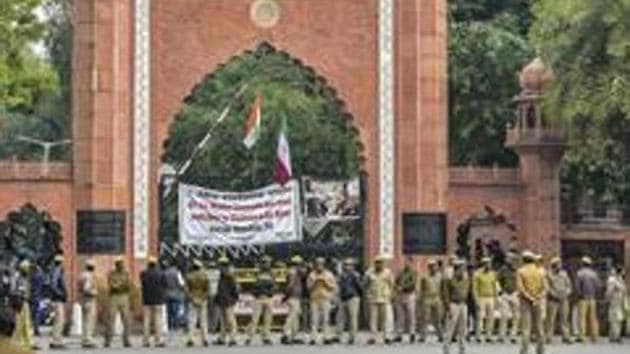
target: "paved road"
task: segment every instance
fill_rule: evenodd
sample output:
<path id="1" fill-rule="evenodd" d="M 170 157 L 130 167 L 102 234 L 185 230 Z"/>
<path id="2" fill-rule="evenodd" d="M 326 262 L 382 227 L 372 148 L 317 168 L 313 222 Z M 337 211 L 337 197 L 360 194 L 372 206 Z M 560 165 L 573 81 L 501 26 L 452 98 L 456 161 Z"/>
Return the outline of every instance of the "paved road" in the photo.
<path id="1" fill-rule="evenodd" d="M 404 344 L 385 347 L 381 345 L 371 346 L 364 345 L 350 346 L 341 345 L 325 346 L 283 346 L 279 345 L 271 346 L 252 345 L 248 347 L 242 346 L 229 348 L 212 346 L 208 348 L 199 347 L 191 348 L 185 348 L 183 338 L 172 341 L 168 348 L 164 349 L 153 348 L 149 349 L 140 347 L 141 342 L 139 338 L 132 341 L 136 348 L 122 349 L 119 343 L 114 343 L 113 347 L 106 350 L 100 349 L 88 352 L 100 354 L 117 354 L 170 353 L 175 352 L 185 354 L 219 353 L 234 354 L 296 354 L 296 350 L 301 354 L 349 353 L 372 354 L 383 354 L 389 351 L 394 351 L 398 354 L 442 354 L 441 347 L 438 343 L 416 344 L 412 345 Z M 626 339 L 625 344 L 610 344 L 603 341 L 597 344 L 552 345 L 547 348 L 546 354 L 630 354 L 630 340 Z M 466 354 L 518 354 L 518 347 L 514 345 L 484 344 L 486 345 L 471 344 L 467 349 Z M 39 353 L 85 354 L 87 351 L 79 348 L 77 339 L 69 342 L 70 349 L 62 352 L 44 350 Z M 457 349 L 454 345 L 451 352 L 457 354 Z"/>

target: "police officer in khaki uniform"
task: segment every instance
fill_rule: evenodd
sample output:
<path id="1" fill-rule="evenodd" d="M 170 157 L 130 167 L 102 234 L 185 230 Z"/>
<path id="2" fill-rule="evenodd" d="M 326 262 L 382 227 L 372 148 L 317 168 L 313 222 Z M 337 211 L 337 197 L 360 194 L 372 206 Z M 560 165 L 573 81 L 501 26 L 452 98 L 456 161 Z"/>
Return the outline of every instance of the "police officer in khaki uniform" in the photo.
<path id="1" fill-rule="evenodd" d="M 266 255 L 262 260 L 260 268 L 253 286 L 253 294 L 256 298 L 255 308 L 249 328 L 248 335 L 245 344 L 250 345 L 262 319 L 262 328 L 261 333 L 263 345 L 271 345 L 271 328 L 273 317 L 271 303 L 276 289 L 275 278 L 271 266 L 272 259 Z"/>
<path id="2" fill-rule="evenodd" d="M 92 349 L 96 347 L 96 344 L 93 339 L 97 310 L 96 297 L 98 294 L 94 273 L 95 267 L 95 263 L 93 259 L 88 259 L 85 264 L 85 269 L 80 276 L 78 284 L 79 302 L 81 308 L 82 318 L 82 339 L 81 344 L 84 349 Z"/>
<path id="3" fill-rule="evenodd" d="M 125 268 L 123 257 L 117 257 L 114 262 L 115 268 L 108 274 L 109 298 L 109 324 L 105 340 L 104 346 L 109 348 L 114 332 L 114 328 L 116 321 L 116 317 L 120 314 L 123 327 L 123 343 L 124 347 L 131 347 L 130 336 L 130 305 L 129 298 L 131 287 L 131 280 L 130 275 Z"/>
<path id="4" fill-rule="evenodd" d="M 535 255 L 526 250 L 523 254 L 523 260 L 524 264 L 519 269 L 517 273 L 517 288 L 519 293 L 521 304 L 522 335 L 520 354 L 527 354 L 531 336 L 533 331 L 536 341 L 536 354 L 544 354 L 544 345 L 545 339 L 543 325 L 544 299 L 547 292 L 547 288 L 546 275 L 535 262 Z"/>
<path id="5" fill-rule="evenodd" d="M 300 342 L 297 337 L 300 329 L 300 319 L 302 306 L 301 301 L 303 295 L 302 268 L 303 260 L 301 256 L 296 255 L 291 258 L 291 265 L 288 270 L 287 275 L 287 279 L 284 292 L 284 300 L 290 309 L 286 317 L 283 329 L 283 336 L 281 340 L 282 344 L 292 344 L 298 342 Z"/>
<path id="6" fill-rule="evenodd" d="M 397 335 L 394 339 L 395 342 L 402 342 L 402 337 L 406 330 L 409 335 L 409 343 L 415 342 L 416 324 L 416 304 L 417 274 L 410 256 L 406 261 L 404 268 L 399 274 L 396 279 L 397 331 Z"/>
<path id="7" fill-rule="evenodd" d="M 442 298 L 446 305 L 446 334 L 444 338 L 443 350 L 445 354 L 449 354 L 451 342 L 456 334 L 459 347 L 459 353 L 464 354 L 465 350 L 465 339 L 467 335 L 468 315 L 467 303 L 471 287 L 469 278 L 466 271 L 464 260 L 455 260 L 451 263 L 453 266 L 453 273 L 450 278 L 444 279 L 442 283 Z"/>
<path id="8" fill-rule="evenodd" d="M 485 332 L 487 342 L 493 342 L 494 314 L 498 292 L 498 285 L 496 273 L 492 270 L 490 257 L 484 257 L 481 261 L 481 268 L 474 273 L 473 280 L 472 291 L 476 306 L 477 312 L 476 335 L 478 342 L 483 342 Z"/>
<path id="9" fill-rule="evenodd" d="M 560 258 L 556 257 L 551 260 L 550 270 L 547 274 L 548 289 L 547 304 L 546 329 L 546 335 L 547 343 L 551 343 L 556 327 L 556 319 L 558 321 L 563 340 L 567 344 L 571 343 L 569 328 L 569 297 L 572 292 L 572 286 L 571 281 L 566 271 L 562 269 Z"/>
<path id="10" fill-rule="evenodd" d="M 513 253 L 508 253 L 506 263 L 499 270 L 497 275 L 500 288 L 500 312 L 499 333 L 498 342 L 502 343 L 508 340 L 516 344 L 516 338 L 520 324 L 520 313 L 519 304 L 520 302 L 516 286 L 516 276 L 518 257 Z M 508 330 L 508 323 L 510 327 Z"/>
<path id="11" fill-rule="evenodd" d="M 374 262 L 374 268 L 368 272 L 368 292 L 370 307 L 370 327 L 371 337 L 368 341 L 369 346 L 375 344 L 380 333 L 386 345 L 392 343 L 388 336 L 387 329 L 387 316 L 388 308 L 391 304 L 394 288 L 394 280 L 391 271 L 385 267 L 385 259 L 379 256 Z"/>
<path id="12" fill-rule="evenodd" d="M 314 268 L 309 274 L 306 282 L 310 297 L 311 323 L 311 334 L 309 344 L 313 345 L 317 344 L 320 334 L 320 328 L 324 344 L 331 344 L 329 325 L 329 318 L 331 307 L 331 300 L 333 295 L 337 289 L 337 284 L 334 275 L 325 268 L 326 260 L 320 257 L 316 259 Z"/>
<path id="13" fill-rule="evenodd" d="M 194 336 L 198 322 L 203 346 L 209 346 L 208 333 L 208 308 L 207 304 L 210 288 L 209 279 L 203 267 L 203 263 L 199 260 L 194 260 L 192 271 L 186 277 L 186 284 L 189 301 L 188 326 L 188 337 L 187 346 L 191 347 L 195 345 Z"/>
<path id="14" fill-rule="evenodd" d="M 430 260 L 428 263 L 428 274 L 420 280 L 420 294 L 422 309 L 422 315 L 421 334 L 420 341 L 423 342 L 427 339 L 427 328 L 429 323 L 431 323 L 435 329 L 438 340 L 442 341 L 443 335 L 443 330 L 442 326 L 444 315 L 444 304 L 441 298 L 441 293 L 442 275 L 435 260 Z"/>

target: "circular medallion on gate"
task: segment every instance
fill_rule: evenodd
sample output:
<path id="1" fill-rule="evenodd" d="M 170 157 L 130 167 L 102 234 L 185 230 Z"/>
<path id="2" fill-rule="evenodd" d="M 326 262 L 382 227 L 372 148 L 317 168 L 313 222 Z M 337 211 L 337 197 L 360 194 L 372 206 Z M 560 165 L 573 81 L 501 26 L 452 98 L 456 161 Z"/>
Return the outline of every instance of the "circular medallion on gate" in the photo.
<path id="1" fill-rule="evenodd" d="M 268 28 L 272 27 L 278 23 L 280 16 L 280 7 L 275 0 L 257 0 L 252 3 L 250 10 L 250 15 L 253 22 L 258 26 L 264 28 Z"/>

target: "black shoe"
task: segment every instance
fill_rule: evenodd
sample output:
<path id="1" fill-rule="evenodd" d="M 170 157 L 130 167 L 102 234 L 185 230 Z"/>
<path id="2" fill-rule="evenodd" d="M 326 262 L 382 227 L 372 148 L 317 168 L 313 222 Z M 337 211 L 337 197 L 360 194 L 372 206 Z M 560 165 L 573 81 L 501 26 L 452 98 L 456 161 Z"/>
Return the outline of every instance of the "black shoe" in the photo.
<path id="1" fill-rule="evenodd" d="M 209 341 L 205 340 L 207 341 L 203 341 L 203 346 L 205 347 L 209 347 L 210 344 Z"/>
<path id="2" fill-rule="evenodd" d="M 510 341 L 512 344 L 517 344 L 518 342 L 519 341 L 515 338 L 511 338 Z"/>
<path id="3" fill-rule="evenodd" d="M 151 347 L 150 343 L 143 343 L 143 347 L 146 348 L 150 348 Z"/>
<path id="4" fill-rule="evenodd" d="M 186 346 L 189 347 L 194 347 L 194 342 L 192 340 L 188 340 L 190 341 L 187 341 Z"/>
<path id="5" fill-rule="evenodd" d="M 274 343 L 269 339 L 263 339 L 262 343 L 264 344 L 262 345 L 271 345 Z"/>
<path id="6" fill-rule="evenodd" d="M 416 336 L 413 334 L 411 334 L 409 338 L 409 343 L 414 343 L 416 340 Z"/>
<path id="7" fill-rule="evenodd" d="M 397 336 L 393 338 L 393 342 L 397 343 L 401 343 L 403 340 L 402 336 Z"/>
<path id="8" fill-rule="evenodd" d="M 421 338 L 418 339 L 418 342 L 421 343 L 425 343 L 426 339 L 421 337 Z"/>
<path id="9" fill-rule="evenodd" d="M 103 348 L 104 347 L 105 348 L 109 348 L 110 346 L 110 342 L 104 342 Z"/>
<path id="10" fill-rule="evenodd" d="M 292 343 L 291 342 L 289 338 L 285 335 L 283 335 L 280 340 L 280 343 L 284 345 L 288 345 Z"/>
<path id="11" fill-rule="evenodd" d="M 214 341 L 213 344 L 214 345 L 218 346 L 222 346 L 226 344 L 224 340 L 222 339 L 218 339 Z"/>
<path id="12" fill-rule="evenodd" d="M 366 342 L 368 346 L 369 345 L 374 345 L 376 344 L 376 340 L 374 339 L 370 339 Z"/>
<path id="13" fill-rule="evenodd" d="M 494 340 L 492 338 L 488 338 L 484 341 L 487 343 L 494 343 Z"/>
<path id="14" fill-rule="evenodd" d="M 231 347 L 237 346 L 237 342 L 234 340 L 232 340 L 228 342 L 228 346 Z"/>
<path id="15" fill-rule="evenodd" d="M 502 344 L 505 343 L 505 339 L 503 338 L 498 338 L 497 340 L 497 344 L 498 343 Z"/>
<path id="16" fill-rule="evenodd" d="M 573 341 L 570 339 L 566 338 L 562 340 L 563 345 L 564 344 L 568 344 L 567 345 L 573 344 Z"/>
<path id="17" fill-rule="evenodd" d="M 97 348 L 96 344 L 92 343 L 83 343 L 82 345 L 81 343 L 81 348 L 84 349 L 95 349 Z"/>
<path id="18" fill-rule="evenodd" d="M 305 341 L 301 339 L 294 339 L 292 342 L 292 344 L 297 345 L 304 345 L 305 343 Z"/>
<path id="19" fill-rule="evenodd" d="M 350 338 L 349 340 L 348 338 L 347 345 L 353 345 L 355 344 L 355 340 L 353 338 Z"/>
<path id="20" fill-rule="evenodd" d="M 387 338 L 384 340 L 385 345 L 389 345 L 392 344 L 392 340 Z"/>
<path id="21" fill-rule="evenodd" d="M 249 346 L 250 344 L 251 346 L 251 339 L 246 339 L 245 341 L 245 345 Z"/>
<path id="22" fill-rule="evenodd" d="M 317 342 L 315 340 L 311 340 L 309 343 L 309 345 L 313 346 L 317 345 Z"/>
<path id="23" fill-rule="evenodd" d="M 158 348 L 166 348 L 166 343 L 162 342 L 160 343 L 159 343 L 155 346 Z"/>
<path id="24" fill-rule="evenodd" d="M 339 337 L 336 337 L 329 339 L 330 344 L 339 344 L 341 342 Z"/>
<path id="25" fill-rule="evenodd" d="M 124 348 L 131 348 L 132 346 L 130 342 L 124 342 L 123 345 Z"/>
<path id="26" fill-rule="evenodd" d="M 50 349 L 53 350 L 64 350 L 68 348 L 63 344 L 54 344 L 52 342 L 49 346 Z"/>

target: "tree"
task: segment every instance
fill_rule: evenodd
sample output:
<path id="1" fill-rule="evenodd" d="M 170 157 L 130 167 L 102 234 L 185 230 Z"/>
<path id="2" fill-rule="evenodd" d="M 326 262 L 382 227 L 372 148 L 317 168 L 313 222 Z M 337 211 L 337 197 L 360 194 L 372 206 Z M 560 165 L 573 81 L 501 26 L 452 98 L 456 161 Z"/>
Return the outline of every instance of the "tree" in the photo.
<path id="1" fill-rule="evenodd" d="M 514 119 L 514 106 L 512 99 L 519 90 L 516 74 L 531 57 L 531 51 L 526 37 L 520 34 L 514 18 L 508 15 L 501 15 L 488 21 L 477 21 L 468 19 L 458 22 L 457 11 L 451 17 L 449 37 L 449 103 L 450 163 L 454 165 L 492 165 L 515 166 L 519 160 L 515 154 L 504 147 L 506 125 Z"/>
<path id="2" fill-rule="evenodd" d="M 178 167 L 186 160 L 224 108 L 231 104 L 233 108 L 230 115 L 220 124 L 207 144 L 184 175 L 180 177 L 180 181 L 222 190 L 241 191 L 260 187 L 272 183 L 277 140 L 282 121 L 286 119 L 288 127 L 287 134 L 291 150 L 293 174 L 297 177 L 306 175 L 321 179 L 343 180 L 357 177 L 359 173 L 359 148 L 356 130 L 350 125 L 352 117 L 344 111 L 343 102 L 336 97 L 334 90 L 326 85 L 325 80 L 287 55 L 276 51 L 264 43 L 255 51 L 246 53 L 233 59 L 203 80 L 185 100 L 183 106 L 170 130 L 169 139 L 165 144 L 164 163 Z M 257 95 L 262 95 L 262 132 L 256 145 L 249 151 L 243 144 L 244 121 Z M 172 240 L 177 233 L 177 200 L 175 192 L 163 200 L 160 233 L 162 240 Z M 234 101 L 234 95 L 244 84 L 248 85 L 243 97 Z M 333 233 L 341 229 L 330 227 L 328 232 Z"/>
<path id="3" fill-rule="evenodd" d="M 71 0 L 5 0 L 0 5 L 0 128 L 0 159 L 5 159 L 15 155 L 21 159 L 40 159 L 41 152 L 38 148 L 15 140 L 18 135 L 27 135 L 46 140 L 59 140 L 69 136 L 70 94 L 72 26 L 71 21 Z M 53 151 L 52 159 L 69 159 L 71 149 L 67 146 Z M 48 54 L 35 54 L 33 47 L 47 48 Z"/>
<path id="4" fill-rule="evenodd" d="M 287 120 L 294 175 L 298 176 L 307 175 L 325 179 L 345 179 L 359 176 L 359 151 L 355 133 L 349 125 L 351 118 L 343 109 L 343 104 L 335 95 L 334 90 L 326 86 L 324 80 L 312 71 L 299 65 L 285 54 L 277 52 L 264 44 L 257 51 L 248 53 L 235 58 L 204 80 L 186 100 L 171 129 L 165 148 L 164 162 L 176 166 L 184 162 L 197 144 L 207 132 L 209 125 L 232 100 L 233 95 L 246 82 L 248 87 L 243 98 L 234 103 L 234 109 L 228 118 L 220 124 L 213 137 L 182 179 L 186 182 L 227 190 L 244 190 L 260 187 L 272 183 L 277 139 L 282 120 Z M 262 119 L 262 133 L 258 142 L 252 150 L 247 150 L 242 142 L 244 122 L 255 97 L 260 94 L 263 98 Z"/>
<path id="5" fill-rule="evenodd" d="M 36 11 L 42 4 L 44 0 L 3 0 L 0 4 L 0 104 L 8 109 L 26 109 L 34 104 L 38 97 L 55 91 L 57 84 L 57 80 L 54 74 L 46 64 L 32 52 L 32 47 L 44 36 L 45 30 L 43 22 L 37 18 Z"/>
<path id="6" fill-rule="evenodd" d="M 535 19 L 531 33 L 531 40 L 554 73 L 555 78 L 549 90 L 545 103 L 545 113 L 549 120 L 562 123 L 568 127 L 570 148 L 565 157 L 562 178 L 573 193 L 583 193 L 595 202 L 608 203 L 620 203 L 628 207 L 630 203 L 630 90 L 630 71 L 627 64 L 630 59 L 630 0 L 603 0 L 599 1 L 581 0 L 566 1 L 540 0 L 533 8 Z"/>

